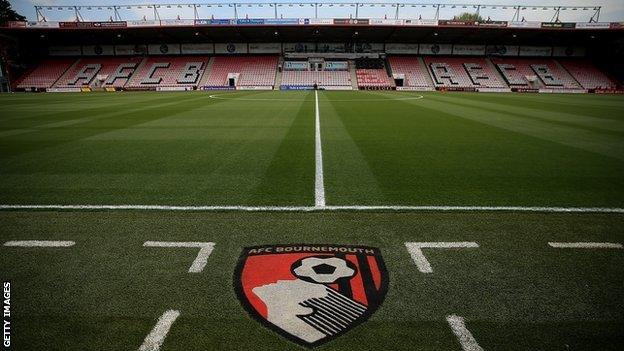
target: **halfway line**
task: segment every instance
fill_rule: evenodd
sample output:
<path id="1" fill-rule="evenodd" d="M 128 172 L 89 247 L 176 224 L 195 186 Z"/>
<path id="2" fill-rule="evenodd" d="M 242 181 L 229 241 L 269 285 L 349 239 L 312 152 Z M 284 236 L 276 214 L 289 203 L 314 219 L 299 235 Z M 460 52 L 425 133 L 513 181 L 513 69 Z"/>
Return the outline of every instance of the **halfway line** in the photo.
<path id="1" fill-rule="evenodd" d="M 322 148 L 320 125 L 320 120 L 318 96 L 318 92 L 319 91 L 315 90 L 315 158 L 315 207 L 323 209 L 326 204 L 325 199 L 324 180 L 323 171 Z"/>
<path id="2" fill-rule="evenodd" d="M 342 206 L 325 206 L 321 207 L 311 206 L 241 206 L 181 205 L 109 205 L 71 204 L 67 205 L 57 204 L 0 204 L 0 210 L 122 210 L 180 211 L 185 212 L 199 211 L 212 212 L 318 212 L 342 211 L 347 212 L 369 211 L 424 212 L 515 212 L 560 213 L 603 213 L 624 214 L 624 208 L 584 207 L 534 207 L 512 206 L 387 206 L 383 205 L 375 206 L 360 206 L 356 205 Z"/>

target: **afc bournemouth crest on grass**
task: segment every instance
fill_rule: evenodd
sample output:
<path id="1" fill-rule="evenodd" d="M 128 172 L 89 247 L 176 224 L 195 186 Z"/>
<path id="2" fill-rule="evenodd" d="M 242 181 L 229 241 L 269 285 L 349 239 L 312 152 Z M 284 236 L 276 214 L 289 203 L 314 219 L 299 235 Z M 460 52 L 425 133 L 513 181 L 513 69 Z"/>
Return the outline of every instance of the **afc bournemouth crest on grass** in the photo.
<path id="1" fill-rule="evenodd" d="M 365 321 L 381 304 L 387 291 L 388 275 L 379 249 L 370 247 L 345 245 L 288 245 L 247 247 L 242 252 L 234 278 L 236 291 L 239 299 L 249 314 L 270 329 L 299 344 L 310 347 L 318 346 L 344 333 Z"/>

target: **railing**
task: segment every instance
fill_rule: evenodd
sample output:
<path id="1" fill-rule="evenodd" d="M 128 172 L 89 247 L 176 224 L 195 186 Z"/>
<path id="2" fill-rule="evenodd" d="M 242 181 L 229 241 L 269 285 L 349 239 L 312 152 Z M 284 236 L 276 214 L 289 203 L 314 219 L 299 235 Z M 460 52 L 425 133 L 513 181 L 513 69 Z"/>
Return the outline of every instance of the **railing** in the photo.
<path id="1" fill-rule="evenodd" d="M 63 6 L 35 5 L 37 21 L 49 21 L 60 15 L 67 21 L 67 12 L 71 12 L 76 21 L 114 21 L 150 19 L 160 21 L 164 18 L 190 19 L 217 18 L 229 19 L 250 18 L 357 18 L 409 19 L 424 18 L 437 20 L 443 18 L 453 18 L 462 13 L 472 14 L 476 17 L 487 18 L 497 21 L 503 20 L 520 21 L 543 21 L 550 17 L 549 22 L 560 22 L 560 17 L 573 14 L 576 21 L 579 13 L 587 14 L 587 22 L 598 22 L 602 6 L 574 6 L 556 5 L 540 6 L 484 4 L 415 3 L 351 2 L 278 2 L 273 3 L 243 2 L 239 3 L 196 3 L 174 4 L 147 4 Z"/>

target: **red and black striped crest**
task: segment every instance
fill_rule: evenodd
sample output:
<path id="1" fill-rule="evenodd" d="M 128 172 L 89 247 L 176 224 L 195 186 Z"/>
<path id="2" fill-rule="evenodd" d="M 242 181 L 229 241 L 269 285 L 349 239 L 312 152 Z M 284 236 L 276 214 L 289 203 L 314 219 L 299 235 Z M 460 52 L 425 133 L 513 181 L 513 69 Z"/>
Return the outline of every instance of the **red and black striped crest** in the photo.
<path id="1" fill-rule="evenodd" d="M 287 245 L 270 245 L 244 248 L 240 258 L 234 279 L 236 291 L 239 299 L 249 314 L 270 329 L 301 345 L 312 347 L 322 344 L 344 333 L 367 320 L 381 304 L 386 294 L 388 283 L 388 275 L 379 249 L 371 247 L 345 245 L 289 244 Z"/>

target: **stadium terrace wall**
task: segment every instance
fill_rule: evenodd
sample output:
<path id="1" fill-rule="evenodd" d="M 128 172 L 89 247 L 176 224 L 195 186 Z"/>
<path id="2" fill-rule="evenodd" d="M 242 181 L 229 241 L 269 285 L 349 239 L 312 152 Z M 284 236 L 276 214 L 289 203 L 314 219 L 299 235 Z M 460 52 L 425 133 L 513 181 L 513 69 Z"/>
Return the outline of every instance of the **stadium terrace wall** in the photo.
<path id="1" fill-rule="evenodd" d="M 391 43 L 360 43 L 356 46 L 351 43 L 318 43 L 311 42 L 307 43 L 174 43 L 123 45 L 53 45 L 48 48 L 48 55 L 53 56 L 118 56 L 141 55 L 187 55 L 204 54 L 215 55 L 264 54 L 280 54 L 317 53 L 330 57 L 334 54 L 352 53 L 359 54 L 375 53 L 379 54 L 420 55 L 501 56 L 568 57 L 581 57 L 586 56 L 586 48 L 581 46 L 531 46 L 509 45 L 478 45 L 425 43 L 419 44 Z"/>
<path id="2" fill-rule="evenodd" d="M 111 46 L 158 44 L 150 54 L 157 54 L 161 44 L 189 44 L 238 43 L 245 42 L 249 44 L 284 43 L 352 43 L 355 52 L 382 51 L 374 47 L 380 43 L 421 44 L 442 44 L 528 46 L 562 46 L 569 47 L 582 46 L 587 47 L 620 39 L 624 30 L 624 22 L 580 23 L 567 24 L 544 22 L 508 22 L 504 21 L 476 22 L 429 20 L 344 19 L 273 19 L 245 20 L 208 19 L 200 20 L 124 21 L 102 22 L 11 22 L 9 27 L 0 28 L 3 33 L 20 44 L 22 50 L 55 46 Z M 264 48 L 237 47 L 235 53 L 243 49 L 259 52 Z M 201 53 L 217 52 L 215 46 L 201 49 Z M 221 50 L 225 55 L 228 47 L 224 46 Z M 81 54 L 87 54 L 90 50 L 81 50 Z M 417 53 L 423 54 L 422 47 Z M 273 53 L 275 48 L 267 48 Z M 282 52 L 290 51 L 282 47 Z M 192 53 L 186 50 L 185 54 Z"/>

